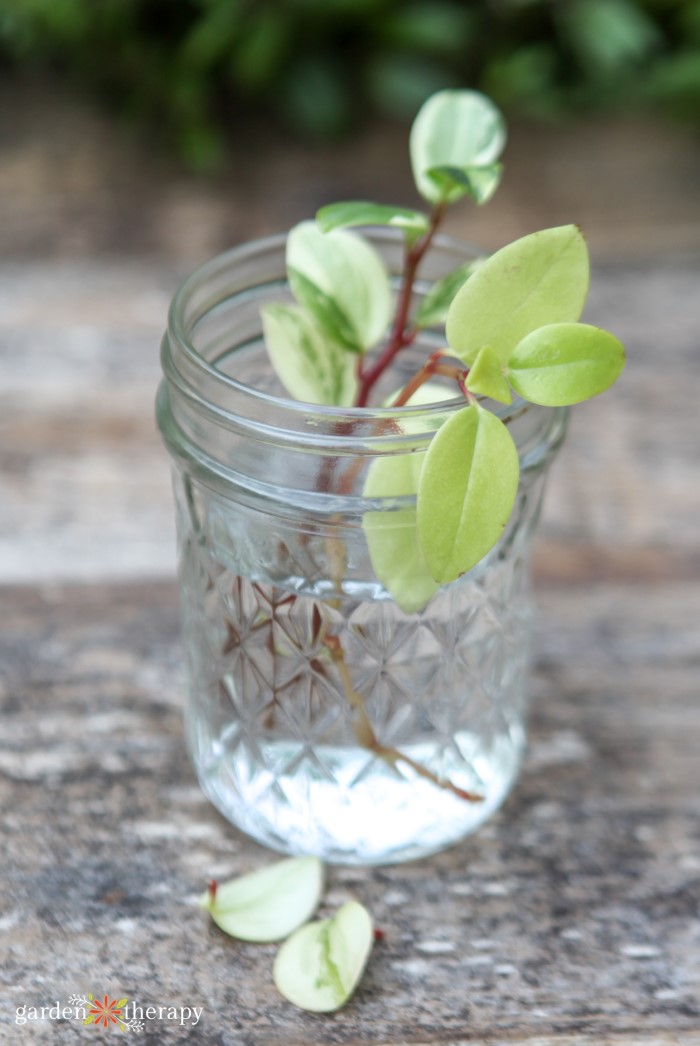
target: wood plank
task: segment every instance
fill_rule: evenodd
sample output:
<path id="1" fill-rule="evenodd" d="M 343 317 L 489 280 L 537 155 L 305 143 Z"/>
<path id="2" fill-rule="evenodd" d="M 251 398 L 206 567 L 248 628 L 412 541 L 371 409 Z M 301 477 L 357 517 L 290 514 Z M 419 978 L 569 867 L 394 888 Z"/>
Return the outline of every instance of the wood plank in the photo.
<path id="1" fill-rule="evenodd" d="M 354 1002 L 331 1019 L 296 1012 L 276 995 L 269 973 L 275 947 L 235 944 L 209 925 L 193 901 L 208 878 L 234 875 L 270 860 L 270 855 L 229 828 L 201 797 L 184 751 L 180 713 L 182 685 L 175 587 L 169 584 L 18 587 L 0 590 L 3 732 L 0 744 L 0 801 L 5 812 L 1 912 L 7 1002 L 0 1015 L 8 1025 L 17 1004 L 47 1005 L 76 991 L 117 992 L 141 1003 L 204 1006 L 197 1042 L 268 1046 L 361 1043 L 562 1046 L 695 1046 L 700 1032 L 700 808 L 697 801 L 700 710 L 697 699 L 700 586 L 658 583 L 651 587 L 601 584 L 584 589 L 550 588 L 541 592 L 530 750 L 521 781 L 502 811 L 481 832 L 452 850 L 425 861 L 384 869 L 331 869 L 325 903 L 331 907 L 354 895 L 368 905 L 384 933 Z M 173 1030 L 167 1041 L 191 1042 L 195 1032 Z M 72 1029 L 56 1027 L 54 1042 L 71 1041 Z"/>
<path id="2" fill-rule="evenodd" d="M 220 175 L 208 178 L 185 173 L 175 161 L 158 155 L 94 107 L 54 83 L 17 85 L 0 83 L 0 130 L 4 160 L 0 168 L 0 237 L 8 255 L 37 258 L 129 253 L 196 262 L 235 243 L 288 228 L 330 201 L 355 198 L 419 206 L 407 159 L 407 128 L 397 123 L 373 122 L 346 140 L 310 148 L 281 138 L 275 129 L 236 120 L 231 163 Z M 616 117 L 539 124 L 512 120 L 505 155 L 505 176 L 496 200 L 486 208 L 455 207 L 449 217 L 449 231 L 492 249 L 532 230 L 575 221 L 583 226 L 597 257 L 632 260 L 651 255 L 700 251 L 700 216 L 697 175 L 700 146 L 691 129 L 659 119 Z"/>
<path id="3" fill-rule="evenodd" d="M 0 581 L 29 583 L 49 579 L 166 577 L 174 571 L 174 539 L 168 463 L 153 422 L 153 399 L 160 376 L 158 352 L 168 301 L 183 271 L 150 263 L 128 264 L 113 262 L 0 265 Z M 601 573 L 601 562 L 625 576 L 634 576 L 636 556 L 643 577 L 655 571 L 677 577 L 684 561 L 697 563 L 700 486 L 697 482 L 700 436 L 695 403 L 699 372 L 700 299 L 696 293 L 700 270 L 690 265 L 616 266 L 596 271 L 588 319 L 613 328 L 629 345 L 629 366 L 617 390 L 575 410 L 567 444 L 553 467 L 543 519 L 541 549 L 551 542 L 551 566 L 540 551 L 540 567 L 549 577 L 568 559 L 568 574 Z M 670 361 L 659 378 L 660 353 Z M 593 562 L 598 548 L 604 549 L 597 567 Z M 620 553 L 626 565 L 616 567 Z"/>

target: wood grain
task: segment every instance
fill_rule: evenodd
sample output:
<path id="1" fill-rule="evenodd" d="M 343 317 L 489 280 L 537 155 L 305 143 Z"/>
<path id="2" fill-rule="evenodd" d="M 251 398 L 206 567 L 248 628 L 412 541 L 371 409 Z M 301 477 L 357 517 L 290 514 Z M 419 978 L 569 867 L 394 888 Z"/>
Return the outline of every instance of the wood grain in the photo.
<path id="1" fill-rule="evenodd" d="M 347 1009 L 325 1021 L 289 1008 L 275 992 L 269 972 L 275 947 L 237 944 L 217 931 L 193 903 L 209 877 L 232 876 L 268 861 L 271 856 L 227 826 L 200 795 L 184 750 L 180 714 L 182 686 L 175 587 L 164 584 L 3 589 L 0 594 L 3 733 L 0 754 L 0 796 L 5 814 L 2 922 L 7 1002 L 0 1019 L 8 1022 L 16 1004 L 43 1005 L 82 989 L 124 995 L 143 1004 L 203 1005 L 204 1017 L 196 1032 L 169 1028 L 166 1041 L 211 1044 L 446 1043 L 661 1046 L 697 1043 L 700 1032 L 700 807 L 697 800 L 700 715 L 697 698 L 699 592 L 697 586 L 661 584 L 652 586 L 598 585 L 581 592 L 553 589 L 542 592 L 530 749 L 519 786 L 502 811 L 477 836 L 430 860 L 386 869 L 331 869 L 324 904 L 331 907 L 352 896 L 366 902 L 386 937 L 377 945 L 361 989 Z M 71 1028 L 54 1025 L 51 1042 L 73 1041 Z"/>

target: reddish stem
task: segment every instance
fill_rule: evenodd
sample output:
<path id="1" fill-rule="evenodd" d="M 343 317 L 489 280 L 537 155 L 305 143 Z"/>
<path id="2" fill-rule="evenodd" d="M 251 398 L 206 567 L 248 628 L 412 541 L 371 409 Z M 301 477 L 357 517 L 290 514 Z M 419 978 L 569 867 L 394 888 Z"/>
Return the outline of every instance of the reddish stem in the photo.
<path id="1" fill-rule="evenodd" d="M 358 407 L 366 407 L 371 390 L 400 350 L 412 343 L 416 336 L 417 331 L 407 331 L 408 316 L 412 299 L 414 283 L 420 263 L 431 243 L 443 216 L 445 204 L 437 204 L 432 212 L 429 226 L 424 236 L 407 252 L 402 285 L 399 296 L 393 328 L 386 346 L 371 366 L 365 370 L 360 362 L 358 373 L 360 384 L 355 404 Z"/>
<path id="2" fill-rule="evenodd" d="M 429 357 L 426 362 L 401 391 L 391 406 L 398 407 L 406 405 L 418 388 L 434 375 L 441 375 L 455 380 L 465 397 L 469 395 L 464 384 L 469 372 L 469 368 L 461 368 L 454 365 L 439 362 L 444 356 L 442 351 L 438 350 Z"/>
<path id="3" fill-rule="evenodd" d="M 208 889 L 210 904 L 214 905 L 216 901 L 217 890 L 218 886 L 217 880 L 213 879 L 208 882 Z"/>

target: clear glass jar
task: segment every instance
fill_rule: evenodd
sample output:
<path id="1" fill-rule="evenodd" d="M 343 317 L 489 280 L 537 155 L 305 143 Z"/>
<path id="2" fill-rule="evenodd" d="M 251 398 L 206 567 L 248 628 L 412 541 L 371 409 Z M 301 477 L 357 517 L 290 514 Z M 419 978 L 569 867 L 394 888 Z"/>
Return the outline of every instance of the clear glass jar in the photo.
<path id="1" fill-rule="evenodd" d="M 284 238 L 276 237 L 237 248 L 207 263 L 187 280 L 174 299 L 161 355 L 165 377 L 158 394 L 158 423 L 174 462 L 182 606 L 188 677 L 187 734 L 190 752 L 204 792 L 227 819 L 262 843 L 286 853 L 315 854 L 337 863 L 388 863 L 421 857 L 454 843 L 486 820 L 503 801 L 516 777 L 523 750 L 531 608 L 527 560 L 547 467 L 564 436 L 567 412 L 519 404 L 491 406 L 508 420 L 521 457 L 521 484 L 514 512 L 499 544 L 470 573 L 438 590 L 423 611 L 402 612 L 374 574 L 363 529 L 364 512 L 385 512 L 398 529 L 410 522 L 413 497 L 365 498 L 362 492 L 367 469 L 377 456 L 419 453 L 450 414 L 465 405 L 459 396 L 428 407 L 359 410 L 312 406 L 287 399 L 266 359 L 259 310 L 263 302 L 292 300 L 285 281 Z M 441 238 L 424 261 L 416 294 L 474 254 L 466 246 Z M 436 330 L 399 355 L 385 390 L 398 389 L 444 339 Z M 389 231 L 371 237 L 392 273 L 401 272 L 401 240 Z"/>

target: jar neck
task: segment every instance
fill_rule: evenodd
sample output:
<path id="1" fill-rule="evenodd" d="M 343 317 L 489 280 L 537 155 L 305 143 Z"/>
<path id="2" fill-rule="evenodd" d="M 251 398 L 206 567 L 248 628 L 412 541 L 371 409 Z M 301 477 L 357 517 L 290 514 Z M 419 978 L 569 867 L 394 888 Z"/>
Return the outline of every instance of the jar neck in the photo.
<path id="1" fill-rule="evenodd" d="M 365 464 L 385 455 L 413 454 L 425 450 L 442 423 L 465 406 L 461 395 L 428 406 L 362 409 L 320 406 L 294 401 L 282 395 L 268 361 L 262 335 L 261 306 L 269 302 L 292 301 L 285 270 L 285 237 L 279 236 L 243 245 L 214 259 L 193 273 L 174 296 L 162 349 L 163 382 L 158 395 L 158 421 L 167 446 L 179 463 L 207 482 L 228 485 L 255 494 L 299 501 L 309 499 L 326 509 L 339 498 L 360 498 Z M 509 407 L 488 404 L 508 424 L 525 468 L 540 468 L 550 459 L 564 435 L 566 412 L 517 403 Z M 446 238 L 438 238 L 427 259 L 415 292 L 423 294 L 434 281 L 476 255 L 473 249 Z M 402 238 L 395 230 L 383 230 L 371 236 L 397 286 L 403 261 Z M 444 335 L 426 331 L 401 358 L 405 373 L 415 373 L 430 352 L 445 345 Z M 355 460 L 353 490 L 345 490 L 329 479 L 347 468 Z"/>

